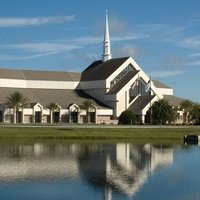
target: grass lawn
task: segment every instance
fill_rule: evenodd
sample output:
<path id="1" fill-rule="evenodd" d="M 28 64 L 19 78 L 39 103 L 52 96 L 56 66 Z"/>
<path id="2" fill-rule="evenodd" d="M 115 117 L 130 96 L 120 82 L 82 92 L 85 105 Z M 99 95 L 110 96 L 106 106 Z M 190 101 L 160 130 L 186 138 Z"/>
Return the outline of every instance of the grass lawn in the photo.
<path id="1" fill-rule="evenodd" d="M 2 126 L 0 129 L 0 141 L 10 140 L 8 141 L 17 140 L 29 140 L 33 141 L 38 140 L 58 140 L 77 141 L 75 142 L 82 141 L 88 141 L 93 142 L 102 141 L 119 141 L 142 142 L 152 142 L 156 143 L 160 142 L 165 143 L 165 142 L 170 143 L 183 143 L 183 136 L 186 134 L 200 134 L 200 128 L 195 126 L 187 127 L 155 127 L 151 128 L 145 127 L 139 127 L 137 128 L 133 126 L 133 128 L 108 128 L 104 127 L 98 128 L 92 127 L 94 128 L 79 128 L 67 126 L 49 127 L 51 126 L 45 127 L 26 127 Z"/>

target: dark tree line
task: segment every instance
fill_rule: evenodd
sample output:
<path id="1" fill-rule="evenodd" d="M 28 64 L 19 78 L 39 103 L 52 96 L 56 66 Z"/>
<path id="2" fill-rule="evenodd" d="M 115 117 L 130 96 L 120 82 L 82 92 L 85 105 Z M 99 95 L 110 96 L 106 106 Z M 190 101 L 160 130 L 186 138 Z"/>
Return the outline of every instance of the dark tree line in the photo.
<path id="1" fill-rule="evenodd" d="M 168 101 L 164 99 L 161 99 L 155 102 L 154 102 L 151 108 L 147 113 L 149 117 L 149 121 L 153 121 L 153 124 L 162 124 L 160 125 L 169 124 L 175 124 L 178 120 L 182 120 L 183 125 L 184 124 L 200 124 L 200 104 L 194 103 L 192 101 L 188 100 L 183 100 L 180 104 L 179 106 L 172 106 Z M 136 117 L 133 112 L 129 110 L 126 110 L 119 115 L 119 120 L 118 124 L 123 124 L 127 125 L 134 124 L 136 121 Z M 151 117 L 150 115 L 151 112 Z"/>
<path id="2" fill-rule="evenodd" d="M 152 114 L 153 122 L 154 124 L 158 124 L 175 123 L 178 118 L 179 116 L 180 118 L 180 112 L 184 113 L 183 114 L 183 124 L 189 124 L 191 123 L 196 124 L 200 124 L 200 104 L 194 103 L 193 102 L 189 100 L 185 100 L 181 102 L 179 107 L 175 107 L 171 105 L 170 104 L 167 100 L 163 99 L 161 99 L 157 101 L 152 105 Z"/>

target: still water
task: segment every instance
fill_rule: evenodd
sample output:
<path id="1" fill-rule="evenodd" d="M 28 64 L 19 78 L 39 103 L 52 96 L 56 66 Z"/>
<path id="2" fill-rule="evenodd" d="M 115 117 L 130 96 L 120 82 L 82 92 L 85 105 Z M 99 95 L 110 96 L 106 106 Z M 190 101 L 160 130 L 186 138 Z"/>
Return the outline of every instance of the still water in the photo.
<path id="1" fill-rule="evenodd" d="M 144 144 L 142 145 L 137 145 L 129 143 L 105 144 L 78 144 L 74 143 L 58 144 L 52 144 L 39 143 L 29 144 L 0 144 L 0 199 L 3 200 L 67 200 L 124 200 L 128 199 L 141 200 L 159 199 L 166 200 L 195 200 L 200 199 L 200 180 L 199 176 L 200 166 L 200 147 L 196 146 L 186 146 L 172 145 L 174 146 Z"/>

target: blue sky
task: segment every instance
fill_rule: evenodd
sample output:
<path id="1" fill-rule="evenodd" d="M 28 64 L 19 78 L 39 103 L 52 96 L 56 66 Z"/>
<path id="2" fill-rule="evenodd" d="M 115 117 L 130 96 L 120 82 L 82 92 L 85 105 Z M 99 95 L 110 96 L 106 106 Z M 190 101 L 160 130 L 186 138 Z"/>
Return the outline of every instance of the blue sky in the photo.
<path id="1" fill-rule="evenodd" d="M 103 34 L 104 30 L 105 9 L 108 9 L 110 29 L 111 49 L 113 57 L 132 56 L 144 71 L 153 78 L 162 81 L 174 89 L 174 95 L 200 102 L 200 1 L 198 0 L 83 0 L 1 0 L 0 5 L 0 68 L 7 68 L 45 70 L 77 71 L 79 72 L 86 68 L 91 62 L 97 59 L 101 59 Z"/>

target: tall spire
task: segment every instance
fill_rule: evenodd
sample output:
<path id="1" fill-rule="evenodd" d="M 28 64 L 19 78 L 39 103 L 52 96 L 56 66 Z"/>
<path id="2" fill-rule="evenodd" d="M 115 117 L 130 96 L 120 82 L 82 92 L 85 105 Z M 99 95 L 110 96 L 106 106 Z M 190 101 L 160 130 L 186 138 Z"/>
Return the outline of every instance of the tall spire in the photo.
<path id="1" fill-rule="evenodd" d="M 106 10 L 105 25 L 104 39 L 103 44 L 103 50 L 102 61 L 105 62 L 110 59 L 112 58 L 110 44 L 109 29 L 108 19 L 107 10 Z"/>

